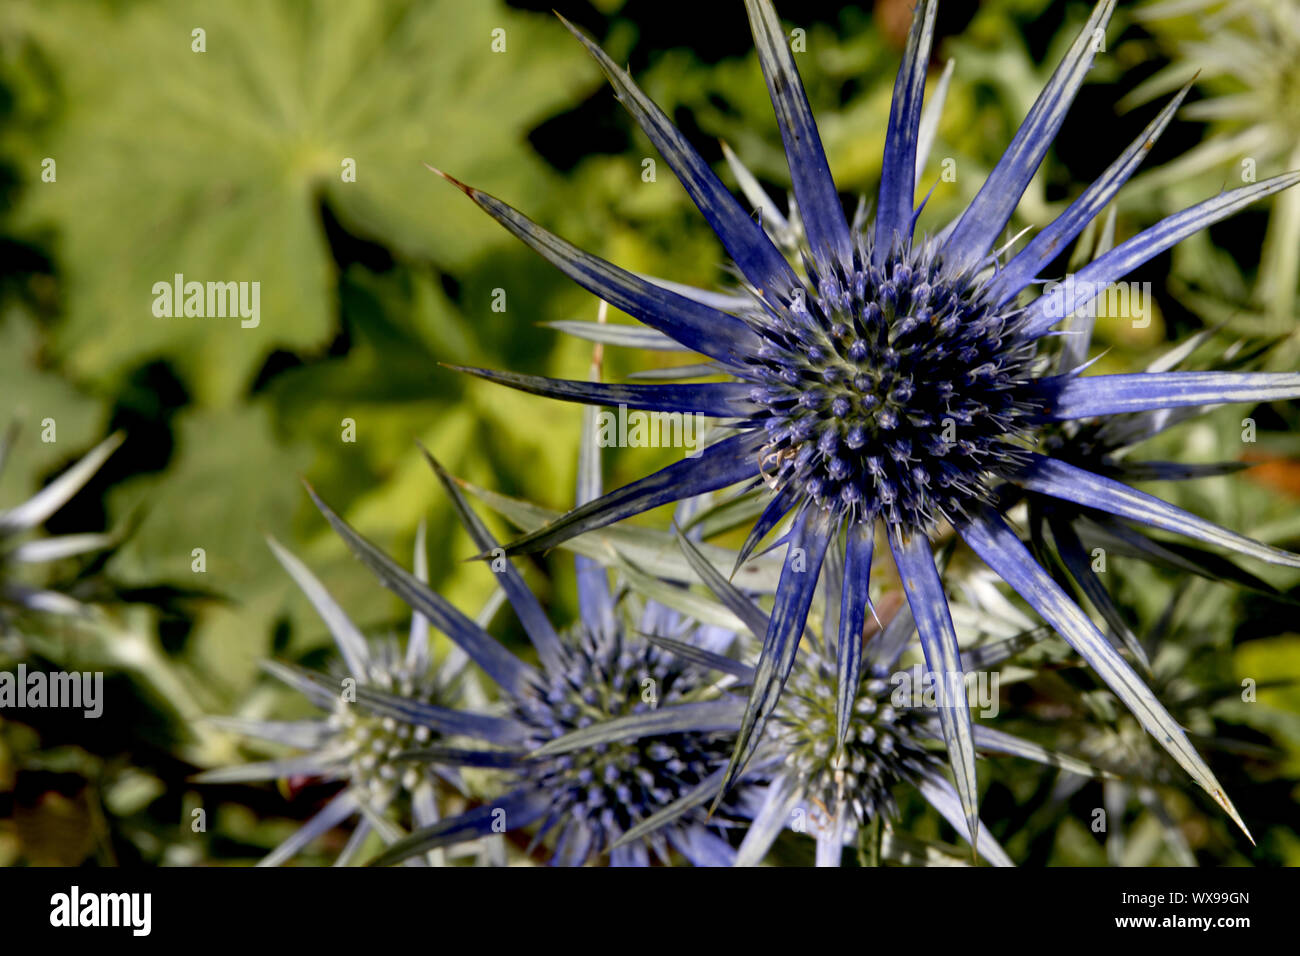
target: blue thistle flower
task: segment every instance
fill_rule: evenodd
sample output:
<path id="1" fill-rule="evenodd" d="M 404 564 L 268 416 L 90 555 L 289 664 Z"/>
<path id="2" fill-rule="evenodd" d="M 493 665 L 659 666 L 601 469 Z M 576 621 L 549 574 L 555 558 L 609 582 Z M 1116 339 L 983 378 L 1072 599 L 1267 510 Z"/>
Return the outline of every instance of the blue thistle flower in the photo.
<path id="1" fill-rule="evenodd" d="M 495 198 L 441 173 L 501 224 L 586 289 L 660 333 L 650 339 L 707 355 L 728 381 L 684 384 L 605 384 L 469 370 L 504 384 L 563 400 L 710 415 L 732 424 L 735 433 L 690 458 L 605 495 L 508 545 L 509 555 L 544 550 L 571 537 L 681 498 L 738 485 L 769 487 L 770 503 L 755 523 L 742 557 L 788 516 L 787 560 L 728 777 L 733 781 L 752 757 L 792 668 L 823 560 L 842 549 L 843 598 L 837 656 L 839 740 L 846 737 L 859 680 L 875 525 L 882 524 L 916 621 L 929 670 L 943 676 L 961 671 L 960 653 L 929 541 L 937 524 L 944 521 L 1082 656 L 1178 761 L 1241 824 L 1235 810 L 1187 737 L 1102 633 L 1038 563 L 1003 517 L 996 491 L 1004 483 L 1291 567 L 1300 567 L 1300 556 L 1259 544 L 1120 483 L 1035 451 L 1035 439 L 1044 423 L 1201 404 L 1273 400 L 1300 396 L 1300 374 L 1177 373 L 1082 376 L 1077 369 L 1051 375 L 1039 357 L 1054 328 L 1105 286 L 1200 229 L 1300 180 L 1294 172 L 1221 194 L 1163 220 L 1089 263 L 1061 293 L 1021 300 L 1047 266 L 1105 207 L 1145 157 L 1187 92 L 1183 89 L 1104 173 L 1055 220 L 1005 263 L 993 247 L 1052 142 L 1091 64 L 1116 0 L 1100 0 L 969 208 L 937 234 L 917 236 L 914 197 L 923 92 L 938 2 L 918 2 L 894 91 L 874 222 L 846 219 L 792 55 L 770 0 L 745 2 L 787 156 L 804 243 L 793 265 L 658 107 L 595 44 L 570 27 L 598 62 L 625 105 L 677 174 L 732 258 L 743 288 L 737 297 L 654 283 L 585 253 Z M 977 822 L 974 734 L 962 682 L 944 680 L 940 717 L 970 830 Z"/>
<path id="2" fill-rule="evenodd" d="M 622 835 L 712 777 L 722 776 L 734 746 L 735 702 L 714 699 L 707 671 L 658 647 L 629 630 L 604 568 L 589 558 L 577 557 L 580 619 L 572 629 L 557 633 L 517 569 L 503 557 L 491 533 L 468 505 L 454 481 L 426 451 L 429 462 L 452 499 L 459 517 L 478 546 L 499 556 L 492 569 L 537 652 L 540 670 L 521 660 L 351 528 L 312 492 L 312 498 L 348 546 L 381 581 L 445 634 L 500 688 L 501 713 L 470 714 L 429 705 L 392 692 L 358 691 L 358 702 L 376 713 L 430 727 L 441 736 L 431 747 L 408 749 L 399 759 L 497 769 L 513 781 L 507 792 L 461 814 L 421 828 L 395 843 L 373 862 L 384 865 L 489 834 L 535 828 L 534 845 L 553 835 L 552 864 L 581 865 L 607 852 Z M 647 865 L 652 854 L 666 863 L 674 850 L 696 865 L 729 865 L 735 852 L 720 833 L 733 824 L 736 797 L 713 818 L 699 806 L 613 850 L 609 858 L 614 865 Z M 586 442 L 580 469 L 579 502 L 600 493 L 594 441 Z M 640 629 L 689 626 L 666 608 L 647 604 Z M 706 645 L 723 650 L 734 636 L 718 628 L 691 628 Z M 618 731 L 602 741 L 585 741 L 585 728 L 613 723 Z M 568 745 L 558 749 L 546 746 L 562 736 Z"/>
<path id="3" fill-rule="evenodd" d="M 394 694 L 421 706 L 446 710 L 466 703 L 466 655 L 456 647 L 434 667 L 428 636 L 428 620 L 415 611 L 404 650 L 396 638 L 367 640 L 308 567 L 273 538 L 267 537 L 272 552 L 312 604 L 332 635 L 341 659 L 327 676 L 273 661 L 264 662 L 264 668 L 326 712 L 324 717 L 293 721 L 211 717 L 208 722 L 239 735 L 299 751 L 297 755 L 215 769 L 196 775 L 197 782 L 222 784 L 304 777 L 345 784 L 318 813 L 259 862 L 260 867 L 286 863 L 320 836 L 356 815 L 359 819 L 335 865 L 347 865 L 353 861 L 374 831 L 391 844 L 404 833 L 386 817 L 394 806 L 417 827 L 433 825 L 439 818 L 438 800 L 450 788 L 463 792 L 465 788 L 454 767 L 413 763 L 405 754 L 435 739 L 430 723 L 390 709 L 382 714 L 364 707 L 370 693 Z M 414 580 L 428 580 L 424 525 L 420 525 L 416 537 Z M 491 601 L 483 613 L 489 617 L 500 604 Z"/>
<path id="4" fill-rule="evenodd" d="M 0 512 L 0 634 L 7 632 L 11 615 L 22 611 L 69 615 L 83 613 L 86 607 L 66 594 L 23 581 L 21 570 L 110 547 L 117 540 L 113 534 L 92 533 L 74 534 L 14 542 L 37 528 L 62 507 L 87 483 L 125 439 L 119 432 L 103 441 L 55 479 L 26 501 Z M 16 427 L 10 427 L 0 439 L 0 471 L 4 466 L 17 433 Z"/>
<path id="5" fill-rule="evenodd" d="M 735 866 L 760 863 L 784 828 L 811 833 L 817 841 L 817 865 L 839 866 L 844 845 L 870 843 L 874 826 L 880 857 L 909 863 L 916 856 L 903 850 L 903 838 L 884 822 L 896 814 L 895 793 L 899 786 L 911 786 L 990 862 L 1003 867 L 1013 863 L 992 836 L 983 832 L 975 843 L 957 791 L 944 775 L 944 755 L 931 744 L 942 737 L 937 710 L 899 678 L 898 664 L 916 632 L 914 617 L 904 605 L 882 630 L 877 639 L 866 646 L 848 732 L 842 740 L 836 733 L 840 691 L 836 681 L 836 647 L 823 636 L 834 631 L 839 595 L 828 594 L 823 635 L 812 632 L 804 652 L 796 660 L 785 692 L 763 730 L 761 740 L 740 779 L 759 793 L 750 803 L 751 823 L 735 855 Z M 768 630 L 768 615 L 710 562 L 684 535 L 678 541 L 691 567 L 724 608 L 740 620 L 759 643 Z M 974 727 L 975 747 L 987 753 L 1014 755 L 1087 776 L 1105 775 L 1084 761 L 987 726 Z M 726 675 L 717 685 L 723 691 L 753 686 L 756 668 L 693 642 L 655 636 L 652 641 L 680 656 Z M 969 649 L 962 657 L 966 670 L 990 670 L 1032 644 L 1041 633 L 1015 631 L 1010 637 Z M 694 791 L 621 837 L 627 841 L 720 794 L 725 777 L 718 772 Z M 543 751 L 564 752 L 579 742 L 589 745 L 616 739 L 622 728 L 615 721 L 549 743 Z M 745 714 L 743 702 L 737 698 L 732 713 L 737 731 Z M 962 609 L 987 622 L 989 612 L 978 604 Z"/>

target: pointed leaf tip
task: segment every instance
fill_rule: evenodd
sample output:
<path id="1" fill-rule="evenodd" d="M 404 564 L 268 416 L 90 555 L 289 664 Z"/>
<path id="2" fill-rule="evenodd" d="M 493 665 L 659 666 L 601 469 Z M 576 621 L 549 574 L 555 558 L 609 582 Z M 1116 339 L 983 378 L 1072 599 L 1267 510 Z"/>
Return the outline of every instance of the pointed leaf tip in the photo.
<path id="1" fill-rule="evenodd" d="M 1210 792 L 1214 799 L 1240 829 L 1253 846 L 1257 845 L 1250 831 L 1236 809 L 1233 803 L 1223 790 L 1216 789 Z"/>
<path id="2" fill-rule="evenodd" d="M 447 173 L 435 167 L 428 163 L 424 163 L 425 167 L 437 175 L 461 190 L 467 195 L 473 198 L 475 190 L 469 186 Z"/>

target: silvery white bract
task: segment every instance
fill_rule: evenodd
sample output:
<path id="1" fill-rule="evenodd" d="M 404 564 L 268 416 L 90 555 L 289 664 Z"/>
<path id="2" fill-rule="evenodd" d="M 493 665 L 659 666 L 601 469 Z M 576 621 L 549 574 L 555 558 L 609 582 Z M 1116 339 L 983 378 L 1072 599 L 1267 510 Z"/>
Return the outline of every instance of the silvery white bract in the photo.
<path id="1" fill-rule="evenodd" d="M 9 609 L 60 614 L 78 614 L 86 610 L 81 603 L 64 594 L 22 582 L 24 568 L 80 555 L 110 547 L 116 539 L 112 534 L 88 533 L 22 540 L 67 503 L 93 476 L 120 445 L 124 436 L 115 433 L 93 449 L 71 467 L 26 501 L 0 512 L 0 634 L 5 630 Z M 0 439 L 0 470 L 4 467 L 16 436 L 16 429 L 11 428 Z"/>
<path id="2" fill-rule="evenodd" d="M 1107 206 L 1142 161 L 1187 93 L 1182 89 L 1094 183 L 1017 253 L 995 248 L 1086 76 L 1116 3 L 1100 0 L 969 208 L 934 234 L 917 234 L 916 170 L 923 140 L 922 101 L 938 0 L 917 2 L 884 139 L 882 177 L 875 214 L 846 219 L 784 31 L 769 0 L 746 0 L 748 15 L 786 151 L 795 202 L 785 218 L 763 197 L 760 226 L 668 119 L 600 49 L 578 33 L 625 105 L 674 170 L 730 255 L 741 284 L 740 293 L 724 295 L 648 280 L 579 250 L 494 197 L 445 176 L 502 225 L 589 291 L 650 327 L 642 342 L 704 354 L 726 381 L 674 384 L 604 384 L 473 370 L 489 379 L 561 400 L 713 416 L 734 432 L 692 457 L 596 499 L 508 545 L 509 555 L 545 550 L 581 533 L 674 501 L 733 486 L 764 489 L 769 503 L 754 524 L 742 557 L 787 520 L 787 558 L 728 775 L 733 782 L 753 757 L 793 669 L 812 597 L 828 553 L 842 576 L 837 657 L 838 739 L 847 736 L 862 669 L 861 646 L 876 529 L 880 524 L 907 594 L 930 672 L 950 675 L 962 669 L 957 640 L 931 547 L 932 534 L 944 523 L 1075 648 L 1148 730 L 1239 824 L 1238 815 L 1214 775 L 1129 663 L 1019 540 L 1000 508 L 999 486 L 1012 486 L 1289 567 L 1300 567 L 1300 556 L 1250 540 L 1115 480 L 1043 453 L 1038 438 L 1055 422 L 1220 403 L 1266 401 L 1300 396 L 1300 374 L 1189 372 L 1083 375 L 1084 366 L 1058 371 L 1047 360 L 1059 324 L 1108 285 L 1191 234 L 1300 180 L 1294 172 L 1226 192 L 1169 217 L 1095 258 L 1055 292 L 1034 297 L 1043 269 Z M 940 719 L 970 831 L 978 822 L 974 734 L 962 682 L 945 680 Z M 797 237 L 797 255 L 782 252 Z"/>

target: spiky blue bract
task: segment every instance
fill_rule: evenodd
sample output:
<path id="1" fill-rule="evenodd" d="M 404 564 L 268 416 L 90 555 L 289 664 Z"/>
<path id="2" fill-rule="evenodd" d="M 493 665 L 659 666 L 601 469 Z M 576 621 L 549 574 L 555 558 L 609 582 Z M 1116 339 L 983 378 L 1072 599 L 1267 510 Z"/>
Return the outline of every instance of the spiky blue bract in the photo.
<path id="1" fill-rule="evenodd" d="M 1152 672 L 1152 661 L 1093 566 L 1095 547 L 1120 556 L 1135 557 L 1182 572 L 1236 584 L 1278 598 L 1279 592 L 1265 582 L 1216 553 L 1193 545 L 1155 540 L 1144 529 L 1170 526 L 1175 520 L 1192 537 L 1248 555 L 1268 551 L 1270 559 L 1285 565 L 1291 556 L 1238 536 L 1136 493 L 1119 482 L 1180 481 L 1231 474 L 1249 466 L 1241 461 L 1190 463 L 1140 460 L 1128 454 L 1136 445 L 1161 432 L 1192 419 L 1236 396 L 1247 402 L 1266 401 L 1272 388 L 1282 398 L 1293 375 L 1261 376 L 1251 372 L 1185 371 L 1181 367 L 1213 337 L 1206 329 L 1153 360 L 1142 374 L 1082 377 L 1068 372 L 1040 380 L 1049 399 L 1040 445 L 1057 469 L 1075 468 L 1084 476 L 1073 493 L 1059 496 L 1035 491 L 1031 480 L 1001 489 L 1006 507 L 1023 495 L 1027 505 L 1026 521 L 1031 538 L 1045 544 L 1048 532 L 1064 571 L 1108 625 L 1110 635 L 1148 675 Z M 1066 345 L 1056 356 L 1057 370 L 1069 370 L 1080 364 L 1089 347 L 1093 324 L 1087 314 L 1072 323 Z M 1232 367 L 1247 368 L 1268 355 L 1272 346 L 1230 349 Z M 1122 512 L 1144 502 L 1162 512 L 1155 522 L 1126 524 Z M 1113 213 L 1099 236 L 1093 256 L 1103 255 L 1113 246 Z M 1119 504 L 1103 507 L 1087 486 L 1097 481 L 1108 498 L 1118 497 Z M 1081 242 L 1085 256 L 1091 239 Z"/>
<path id="2" fill-rule="evenodd" d="M 964 532 L 1007 497 L 994 491 L 1015 481 L 1135 521 L 1199 537 L 1267 561 L 1294 564 L 1294 556 L 1252 545 L 1163 505 L 1085 480 L 1058 482 L 1032 452 L 1052 418 L 1077 414 L 1088 397 L 1099 407 L 1137 412 L 1193 403 L 1269 401 L 1300 396 L 1300 377 L 1291 374 L 1184 378 L 1161 375 L 1064 379 L 1052 374 L 1044 346 L 1061 323 L 1111 283 L 1189 235 L 1299 181 L 1300 173 L 1284 174 L 1224 193 L 1167 218 L 1099 255 L 1064 288 L 1033 298 L 1039 274 L 1092 221 L 1133 173 L 1182 100 L 1179 93 L 1091 187 L 1004 268 L 993 248 L 1062 124 L 1104 37 L 1116 0 L 1099 1 L 973 202 L 957 219 L 933 235 L 915 234 L 914 175 L 919 162 L 921 92 L 938 0 L 917 2 L 885 136 L 881 195 L 874 222 L 847 223 L 787 40 L 770 0 L 746 0 L 746 9 L 785 148 L 798 216 L 764 217 L 770 237 L 742 216 L 690 144 L 608 58 L 584 38 L 633 115 L 664 155 L 735 261 L 742 283 L 740 299 L 648 282 L 578 250 L 490 195 L 455 183 L 499 222 L 589 290 L 670 338 L 715 360 L 714 369 L 749 387 L 750 412 L 728 393 L 726 423 L 736 433 L 709 447 L 698 460 L 685 460 L 598 499 L 508 545 L 511 555 L 548 548 L 576 535 L 671 501 L 733 484 L 767 484 L 772 498 L 741 553 L 742 558 L 788 516 L 808 558 L 832 547 L 830 567 L 848 569 L 839 554 L 847 530 L 884 526 L 891 544 L 926 540 L 945 522 Z M 810 589 L 792 576 L 769 626 L 729 777 L 735 779 L 778 701 L 797 649 Z M 952 642 L 935 607 L 943 592 L 916 577 L 908 596 L 934 651 L 950 661 Z M 638 387 L 639 407 L 685 410 L 693 397 L 679 385 Z M 520 381 L 528 389 L 596 403 L 604 400 L 594 387 Z M 943 730 L 950 754 L 970 753 L 970 720 L 947 719 Z M 800 238 L 795 222 L 803 223 L 794 283 L 771 254 Z M 973 769 L 963 755 L 960 792 L 965 818 L 975 819 Z M 866 588 L 848 583 L 845 619 L 859 621 Z M 988 553 L 1024 587 L 1037 572 Z M 701 391 L 695 409 L 716 414 L 718 391 Z M 1195 776 L 1220 800 L 1222 791 L 1198 762 Z M 1075 625 L 1053 600 L 1054 621 Z M 740 178 L 747 195 L 761 192 L 751 178 Z M 1098 673 L 1113 684 L 1121 674 L 1109 666 Z M 851 658 L 839 671 L 850 681 Z"/>

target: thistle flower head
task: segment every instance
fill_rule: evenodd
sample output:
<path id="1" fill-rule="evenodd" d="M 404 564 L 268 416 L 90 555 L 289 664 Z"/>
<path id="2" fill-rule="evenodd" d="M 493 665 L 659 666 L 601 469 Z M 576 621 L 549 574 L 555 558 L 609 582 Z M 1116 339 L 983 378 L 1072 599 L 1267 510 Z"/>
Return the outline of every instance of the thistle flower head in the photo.
<path id="1" fill-rule="evenodd" d="M 836 680 L 837 650 L 813 629 L 794 665 L 786 690 L 761 735 L 752 760 L 740 775 L 742 788 L 756 794 L 735 808 L 750 821 L 733 859 L 736 866 L 760 863 L 784 828 L 809 833 L 816 838 L 817 865 L 839 866 L 843 848 L 868 836 L 872 826 L 879 839 L 877 855 L 895 862 L 922 862 L 929 858 L 903 850 L 904 839 L 892 827 L 899 787 L 913 788 L 992 865 L 1012 865 L 994 837 L 969 826 L 957 792 L 943 771 L 957 760 L 934 745 L 942 736 L 938 710 L 925 695 L 905 690 L 897 668 L 917 629 L 905 605 L 863 646 L 863 666 L 846 734 L 837 733 L 843 685 Z M 728 691 L 753 684 L 763 665 L 751 666 L 697 642 L 670 640 L 661 645 L 683 658 L 727 675 L 717 683 L 719 711 L 704 712 L 694 705 L 672 704 L 661 708 L 660 718 L 683 728 L 709 729 L 721 715 L 741 727 L 745 709 Z M 992 669 L 1033 644 L 1044 629 L 1019 630 L 1030 623 L 1000 598 L 991 604 L 981 598 L 987 589 L 976 588 L 975 600 L 957 606 L 963 617 L 978 619 L 983 640 L 968 652 L 971 669 Z M 767 614 L 719 571 L 684 534 L 677 539 L 691 568 L 721 606 L 741 620 L 755 642 L 767 631 Z M 987 727 L 977 727 L 976 745 L 986 753 L 1016 755 L 1092 778 L 1099 772 L 1086 762 Z M 685 811 L 722 792 L 725 777 L 720 772 L 659 813 L 660 820 Z M 583 731 L 587 740 L 613 739 L 619 728 L 617 721 Z M 642 824 L 627 836 L 636 836 L 647 826 Z M 632 587 L 645 587 L 645 582 L 634 579 Z"/>
<path id="2" fill-rule="evenodd" d="M 941 769 L 944 763 L 930 745 L 934 733 L 929 723 L 933 715 L 914 708 L 896 708 L 891 701 L 893 687 L 883 678 L 865 674 L 858 690 L 849 727 L 841 743 L 836 732 L 838 692 L 834 662 L 812 649 L 802 657 L 775 712 L 768 731 L 772 748 L 785 756 L 786 774 L 794 779 L 798 789 L 823 818 L 816 822 L 830 827 L 837 808 L 843 806 L 855 824 L 861 827 L 877 817 L 897 814 L 893 791 L 901 783 L 915 783 Z"/>
<path id="3" fill-rule="evenodd" d="M 938 2 L 918 0 L 894 90 L 873 224 L 847 220 L 787 38 L 770 0 L 745 0 L 750 25 L 785 149 L 794 194 L 789 218 L 767 213 L 757 223 L 670 120 L 598 46 L 574 30 L 713 228 L 742 280 L 741 293 L 717 293 L 636 276 L 573 246 L 488 194 L 448 178 L 501 224 L 581 285 L 652 329 L 639 339 L 592 324 L 587 338 L 703 353 L 728 380 L 663 384 L 609 384 L 470 370 L 504 384 L 563 400 L 715 416 L 732 434 L 690 458 L 584 504 L 507 546 L 508 555 L 545 550 L 587 531 L 674 501 L 729 487 L 769 487 L 769 498 L 740 553 L 741 562 L 775 528 L 785 525 L 786 561 L 727 778 L 734 782 L 754 755 L 797 659 L 802 629 L 828 553 L 842 570 L 836 733 L 846 737 L 859 684 L 876 519 L 880 519 L 918 629 L 928 669 L 941 675 L 960 671 L 962 657 L 929 537 L 941 520 L 1081 654 L 1150 732 L 1235 820 L 1237 814 L 1208 767 L 1121 654 L 1034 557 L 1004 517 L 1002 483 L 1278 564 L 1300 568 L 1300 555 L 1257 543 L 1108 477 L 1046 455 L 1034 446 L 1045 423 L 1209 404 L 1300 397 L 1300 373 L 1183 373 L 1085 376 L 1075 366 L 1057 373 L 1035 357 L 1060 324 L 1112 282 L 1204 227 L 1300 181 L 1295 171 L 1229 191 L 1170 216 L 1097 257 L 1062 288 L 1034 297 L 1042 272 L 1107 206 L 1141 163 L 1187 94 L 1184 86 L 1095 182 L 1013 255 L 995 249 L 1097 55 L 1117 0 L 1099 0 L 1006 150 L 964 212 L 929 237 L 917 240 L 916 182 L 925 160 L 922 107 Z M 974 731 L 961 681 L 944 682 L 939 716 L 969 829 L 978 824 Z M 748 173 L 737 176 L 752 205 L 774 209 Z M 800 262 L 783 254 L 800 235 Z"/>
<path id="4" fill-rule="evenodd" d="M 463 789 L 454 769 L 411 761 L 408 753 L 439 740 L 441 735 L 419 716 L 421 709 L 447 712 L 463 703 L 464 654 L 455 654 L 433 666 L 428 639 L 428 622 L 415 612 L 405 644 L 392 635 L 375 639 L 365 637 L 306 565 L 271 537 L 267 539 L 274 555 L 308 598 L 330 631 L 340 655 L 326 675 L 269 661 L 265 668 L 324 711 L 323 717 L 293 721 L 213 717 L 210 722 L 233 733 L 296 751 L 294 755 L 210 770 L 197 776 L 205 783 L 239 783 L 297 776 L 344 784 L 319 813 L 262 860 L 259 865 L 278 865 L 292 859 L 314 839 L 356 814 L 361 817 L 337 863 L 350 863 L 373 830 L 391 843 L 402 830 L 389 819 L 395 815 L 402 825 L 426 825 L 438 820 L 438 800 L 450 789 Z M 416 581 L 426 578 L 425 537 L 422 525 L 416 535 Z M 375 696 L 406 701 L 407 707 L 381 710 L 365 706 Z"/>
<path id="5" fill-rule="evenodd" d="M 969 275 L 948 275 L 929 242 L 887 256 L 881 266 L 872 265 L 871 237 L 858 234 L 851 268 L 820 275 L 810 257 L 804 258 L 808 279 L 780 310 L 759 299 L 743 316 L 763 341 L 750 365 L 737 376 L 754 383 L 749 396 L 756 408 L 750 419 L 764 429 L 767 439 L 758 452 L 760 473 L 770 488 L 852 521 L 871 524 L 878 516 L 898 533 L 929 533 L 940 520 L 960 521 L 990 497 L 990 481 L 1011 474 L 1028 460 L 1025 445 L 1032 417 L 1042 407 L 1029 386 L 1037 343 L 1023 337 L 1019 309 L 999 307 Z"/>
<path id="6" fill-rule="evenodd" d="M 724 770 L 733 745 L 734 703 L 705 698 L 711 684 L 704 670 L 659 649 L 630 626 L 627 607 L 612 593 L 605 568 L 588 558 L 577 558 L 581 621 L 566 631 L 555 630 L 518 570 L 507 560 L 493 566 L 499 583 L 537 652 L 540 668 L 523 661 L 351 528 L 313 493 L 313 499 L 352 551 L 419 615 L 445 634 L 498 688 L 501 699 L 495 707 L 457 709 L 421 702 L 395 683 L 393 689 L 357 688 L 357 707 L 397 722 L 384 727 L 381 750 L 402 733 L 403 721 L 435 732 L 429 746 L 408 745 L 391 759 L 416 761 L 430 768 L 476 767 L 494 771 L 502 785 L 466 812 L 423 825 L 393 843 L 375 862 L 393 863 L 496 832 L 532 832 L 532 845 L 546 844 L 553 864 L 578 865 L 607 857 L 614 865 L 646 865 L 653 855 L 666 862 L 674 851 L 696 864 L 728 863 L 735 852 L 719 831 L 733 822 L 729 808 L 711 819 L 703 808 L 693 807 L 658 823 L 657 814 Z M 487 528 L 467 504 L 456 482 L 429 456 L 429 461 L 474 541 L 489 552 L 498 546 Z M 673 625 L 695 633 L 694 625 L 659 608 L 646 607 L 639 629 Z M 579 498 L 600 493 L 594 455 L 583 455 Z M 701 639 L 727 642 L 730 635 L 700 628 Z M 594 451 L 594 428 L 583 448 Z"/>
<path id="7" fill-rule="evenodd" d="M 692 731 L 630 736 L 530 759 L 524 772 L 547 797 L 550 819 L 559 830 L 558 845 L 564 849 L 567 861 L 580 863 L 587 854 L 612 846 L 622 835 L 726 767 L 734 741 L 734 734 Z M 529 744 L 534 749 L 599 723 L 622 720 L 626 723 L 652 717 L 659 708 L 695 701 L 712 682 L 703 670 L 628 632 L 620 623 L 610 634 L 579 624 L 561 635 L 565 666 L 561 671 L 548 674 L 545 687 L 522 696 L 514 705 L 515 717 L 531 729 Z M 696 806 L 679 817 L 669 838 L 677 842 L 677 832 L 706 833 L 708 807 Z M 656 833 L 652 848 L 666 860 L 666 842 Z"/>
<path id="8" fill-rule="evenodd" d="M 343 694 L 339 694 L 325 725 L 333 732 L 333 738 L 324 749 L 337 750 L 347 761 L 346 775 L 354 787 L 368 791 L 378 804 L 388 804 L 398 788 L 412 795 L 426 778 L 403 754 L 430 742 L 434 735 L 428 726 L 414 721 L 374 714 L 356 706 Z M 369 684 L 381 690 L 424 703 L 444 707 L 456 705 L 456 696 L 439 678 L 438 671 L 410 666 L 395 640 L 370 643 L 371 657 L 365 679 Z M 337 665 L 332 671 L 340 686 L 350 675 Z"/>

